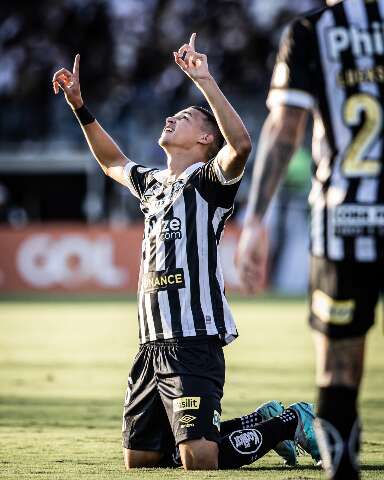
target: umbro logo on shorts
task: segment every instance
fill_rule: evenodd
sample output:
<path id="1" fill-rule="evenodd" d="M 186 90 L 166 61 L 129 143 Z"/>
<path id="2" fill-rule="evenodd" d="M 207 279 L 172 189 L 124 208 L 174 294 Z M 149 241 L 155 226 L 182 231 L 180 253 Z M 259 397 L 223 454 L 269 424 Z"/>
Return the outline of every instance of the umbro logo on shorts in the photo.
<path id="1" fill-rule="evenodd" d="M 186 414 L 179 419 L 179 421 L 182 425 L 181 424 L 181 428 L 185 428 L 194 427 L 194 423 L 192 423 L 197 417 L 187 414 Z"/>
<path id="2" fill-rule="evenodd" d="M 253 429 L 246 429 L 233 432 L 229 435 L 229 439 L 234 449 L 239 453 L 244 455 L 249 454 L 256 453 L 260 447 L 262 442 L 262 437 L 261 433 L 257 430 Z"/>

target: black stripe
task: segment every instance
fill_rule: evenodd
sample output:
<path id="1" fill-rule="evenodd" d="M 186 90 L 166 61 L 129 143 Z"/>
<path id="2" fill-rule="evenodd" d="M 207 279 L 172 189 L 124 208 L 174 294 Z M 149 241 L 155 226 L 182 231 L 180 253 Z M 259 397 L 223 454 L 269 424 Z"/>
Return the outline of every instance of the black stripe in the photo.
<path id="1" fill-rule="evenodd" d="M 143 314 L 143 318 L 144 332 L 142 332 L 142 337 L 144 337 L 146 342 L 150 340 L 149 330 L 148 326 L 148 322 L 146 313 L 145 300 L 145 295 L 143 292 L 142 296 L 141 305 Z M 144 227 L 144 247 L 142 255 L 142 261 L 140 269 L 139 284 L 138 282 L 139 288 L 139 292 L 142 287 L 142 281 L 144 261 L 145 261 L 147 253 L 146 250 L 146 242 L 145 240 L 148 232 L 146 231 L 147 227 L 147 222 Z M 138 316 L 140 317 L 140 310 L 139 309 Z M 139 322 L 139 326 L 141 329 L 140 324 Z M 149 230 L 149 225 L 148 228 Z"/>
<path id="2" fill-rule="evenodd" d="M 322 17 L 322 12 L 315 17 L 315 25 L 312 25 L 314 32 L 312 37 L 313 41 L 311 46 L 314 56 L 316 68 L 314 79 L 316 86 L 318 106 L 325 132 L 324 136 L 329 150 L 328 156 L 330 172 L 332 170 L 337 153 L 330 107 L 329 102 L 333 100 L 328 98 L 327 93 L 325 76 L 327 73 L 323 69 L 322 54 L 319 43 L 318 34 L 316 30 L 316 22 Z M 322 243 L 325 257 L 328 257 L 328 214 L 326 206 L 323 209 L 323 231 L 316 234 L 322 236 Z M 330 185 L 331 174 L 325 181 L 321 180 L 323 198 L 325 198 Z M 316 172 L 317 164 L 312 164 L 312 175 L 316 178 Z M 313 239 L 311 233 L 310 238 L 311 244 L 310 248 L 312 252 Z M 324 51 L 323 55 L 328 55 Z"/>
<path id="3" fill-rule="evenodd" d="M 218 225 L 215 236 L 217 245 L 219 244 L 221 237 L 222 233 L 224 229 L 225 224 L 228 218 L 232 215 L 234 209 L 233 207 L 225 213 L 222 218 Z"/>
<path id="4" fill-rule="evenodd" d="M 217 330 L 220 333 L 225 333 L 224 309 L 221 289 L 216 275 L 217 265 L 217 248 L 216 237 L 213 226 L 213 218 L 216 210 L 214 206 L 209 205 L 208 214 L 207 234 L 208 238 L 208 254 L 209 278 L 210 292 L 214 319 Z"/>
<path id="5" fill-rule="evenodd" d="M 360 178 L 346 178 L 348 185 L 344 203 L 348 203 L 355 202 L 358 188 L 360 183 Z M 356 70 L 356 65 L 354 57 L 350 48 L 341 53 L 341 63 L 343 72 L 348 69 Z M 342 26 L 349 28 L 348 20 L 346 15 L 344 3 L 336 5 L 334 12 L 335 18 L 337 26 Z M 344 259 L 351 259 L 355 258 L 355 237 L 343 237 L 344 249 Z M 358 84 L 353 86 L 345 86 L 345 93 L 347 99 L 353 95 L 360 92 Z M 355 138 L 361 127 L 363 120 L 363 118 L 359 125 L 350 127 L 353 140 Z"/>
<path id="6" fill-rule="evenodd" d="M 381 132 L 382 145 L 380 155 L 382 166 L 380 174 L 378 177 L 378 188 L 376 200 L 375 204 L 384 203 L 384 125 Z M 382 22 L 382 20 L 377 2 L 366 4 L 366 10 L 370 25 L 374 22 Z M 384 236 L 376 236 L 376 259 L 384 259 Z M 384 109 L 384 84 L 380 82 L 376 82 L 379 92 L 379 100 L 380 104 Z M 381 65 L 384 66 L 384 56 L 375 54 L 374 57 L 374 62 L 375 66 Z"/>
<path id="7" fill-rule="evenodd" d="M 196 333 L 198 335 L 206 335 L 207 333 L 204 314 L 202 310 L 200 299 L 199 255 L 197 238 L 196 217 L 197 213 L 196 198 L 196 192 L 192 184 L 190 184 L 185 187 L 183 192 L 185 207 L 185 219 L 187 240 L 186 245 L 186 251 L 190 282 L 190 287 L 191 307 Z M 210 264 L 208 258 L 208 264 Z"/>
<path id="8" fill-rule="evenodd" d="M 163 339 L 164 335 L 162 325 L 160 312 L 158 296 L 158 291 L 153 293 L 145 293 L 144 296 L 149 295 L 150 299 L 151 308 L 154 327 L 157 339 Z M 150 227 L 149 236 L 149 260 L 148 264 L 149 266 L 148 270 L 152 272 L 156 271 L 156 258 L 157 240 L 156 235 L 153 228 Z"/>
<path id="9" fill-rule="evenodd" d="M 168 299 L 171 317 L 171 321 L 172 335 L 178 334 L 182 333 L 181 310 L 179 294 L 178 290 L 168 290 Z M 169 240 L 164 243 L 165 253 L 165 270 L 174 270 L 176 267 L 175 239 Z M 164 220 L 171 220 L 174 216 L 173 208 L 170 207 L 164 216 Z"/>

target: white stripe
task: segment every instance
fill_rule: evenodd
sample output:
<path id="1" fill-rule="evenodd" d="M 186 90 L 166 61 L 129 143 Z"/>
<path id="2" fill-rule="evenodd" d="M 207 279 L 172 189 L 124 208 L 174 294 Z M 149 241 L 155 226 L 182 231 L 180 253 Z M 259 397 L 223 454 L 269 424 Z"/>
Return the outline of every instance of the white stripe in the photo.
<path id="1" fill-rule="evenodd" d="M 310 201 L 312 206 L 311 215 L 311 225 L 312 253 L 317 256 L 324 256 L 324 213 L 325 203 L 321 185 L 319 182 L 315 182 L 311 192 Z"/>
<path id="2" fill-rule="evenodd" d="M 266 103 L 268 108 L 271 109 L 276 106 L 286 105 L 293 106 L 309 110 L 313 109 L 315 105 L 315 101 L 313 96 L 306 92 L 301 90 L 279 89 L 271 89 L 268 95 Z"/>
<path id="3" fill-rule="evenodd" d="M 156 340 L 156 334 L 155 330 L 150 299 L 150 293 L 143 293 L 144 297 L 144 305 L 146 316 L 149 334 L 149 341 Z M 146 252 L 144 264 L 144 271 L 145 273 L 149 272 L 150 248 L 150 239 L 149 241 L 150 233 L 150 226 L 148 221 L 147 225 L 147 229 L 145 237 Z"/>
<path id="4" fill-rule="evenodd" d="M 216 277 L 219 283 L 221 291 L 221 298 L 223 306 L 224 322 L 226 330 L 227 335 L 226 336 L 228 341 L 231 335 L 236 335 L 237 331 L 234 319 L 228 303 L 226 298 L 224 294 L 224 278 L 221 263 L 220 253 L 220 249 L 218 247 L 217 252 L 217 260 Z M 217 234 L 218 228 L 221 222 L 224 215 L 231 209 L 217 208 L 214 215 L 213 224 L 215 234 Z"/>
<path id="5" fill-rule="evenodd" d="M 355 257 L 357 261 L 376 261 L 376 251 L 374 239 L 371 237 L 363 237 L 361 236 L 356 238 L 355 243 Z"/>
<path id="6" fill-rule="evenodd" d="M 207 321 L 207 316 L 210 317 L 211 321 L 206 323 L 207 332 L 210 336 L 218 333 L 214 320 L 214 316 L 210 292 L 208 256 L 208 204 L 196 190 L 196 203 L 197 207 L 196 212 L 196 223 L 199 266 L 200 301 L 205 319 Z"/>
<path id="7" fill-rule="evenodd" d="M 194 336 L 196 335 L 191 307 L 191 288 L 186 249 L 187 238 L 187 234 L 186 230 L 188 226 L 186 225 L 185 206 L 184 195 L 180 195 L 177 200 L 173 205 L 173 212 L 174 216 L 180 218 L 182 238 L 179 243 L 176 239 L 175 243 L 176 268 L 184 268 L 185 289 L 178 289 L 181 309 L 181 322 L 183 333 L 183 335 Z"/>
<path id="8" fill-rule="evenodd" d="M 171 316 L 169 304 L 168 299 L 168 295 L 167 291 L 163 291 L 159 290 L 157 293 L 160 313 L 163 333 L 165 339 L 172 338 L 172 331 Z M 165 270 L 165 246 L 164 242 L 160 241 L 157 236 L 156 266 L 156 271 Z M 159 230 L 161 230 L 161 220 L 163 219 L 163 215 L 159 221 L 158 219 L 159 226 Z"/>
<path id="9" fill-rule="evenodd" d="M 344 157 L 344 153 L 351 140 L 351 132 L 344 124 L 342 120 L 342 110 L 345 99 L 345 92 L 335 81 L 340 70 L 340 64 L 329 60 L 327 53 L 326 36 L 327 30 L 335 25 L 335 21 L 331 10 L 326 10 L 317 24 L 317 33 L 320 49 L 323 74 L 324 75 L 328 106 L 330 111 L 332 128 L 338 154 L 333 165 L 331 180 L 330 185 L 342 193 L 347 191 L 348 182 L 343 176 L 341 172 L 341 164 Z M 328 236 L 327 240 L 329 256 L 333 259 L 341 259 L 344 254 L 344 249 L 343 240 L 333 234 L 332 221 L 332 211 L 328 208 Z"/>
<path id="10" fill-rule="evenodd" d="M 345 9 L 349 24 L 360 27 L 366 31 L 369 27 L 369 23 L 365 6 L 361 1 L 352 3 L 345 2 Z M 378 182 L 378 178 L 361 178 L 356 196 L 358 202 L 374 203 L 377 198 Z M 355 243 L 355 256 L 357 260 L 365 260 L 370 259 L 372 260 L 376 258 L 375 240 L 371 237 L 365 237 L 363 238 L 356 238 Z M 356 67 L 360 70 L 366 70 L 371 69 L 375 66 L 374 57 L 360 56 L 355 58 Z M 367 93 L 379 99 L 380 93 L 377 84 L 372 82 L 359 83 L 359 90 L 363 93 Z M 371 149 L 364 154 L 367 156 L 379 159 L 382 151 L 382 141 L 380 137 L 375 143 Z"/>

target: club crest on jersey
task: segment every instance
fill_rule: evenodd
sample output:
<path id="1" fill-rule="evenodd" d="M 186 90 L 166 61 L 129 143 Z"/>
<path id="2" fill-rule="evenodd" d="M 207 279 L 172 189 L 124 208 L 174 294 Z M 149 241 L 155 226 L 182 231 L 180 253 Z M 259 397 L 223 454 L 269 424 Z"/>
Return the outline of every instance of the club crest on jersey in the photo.
<path id="1" fill-rule="evenodd" d="M 332 61 L 340 61 L 341 55 L 345 51 L 350 50 L 354 57 L 370 57 L 374 55 L 384 55 L 384 23 L 372 22 L 370 30 L 361 28 L 351 25 L 348 27 L 339 26 L 328 28 L 326 32 L 326 36 L 327 48 L 329 56 Z"/>
<path id="2" fill-rule="evenodd" d="M 145 293 L 150 293 L 163 290 L 169 290 L 176 289 L 185 288 L 185 284 L 184 271 L 181 267 L 176 269 L 173 269 L 157 271 L 148 272 L 143 274 L 142 281 L 143 288 Z"/>
<path id="3" fill-rule="evenodd" d="M 242 430 L 238 430 L 233 432 L 229 435 L 229 439 L 234 449 L 239 453 L 244 455 L 249 454 L 256 453 L 259 449 L 262 443 L 262 437 L 261 433 L 257 430 L 253 429 L 246 429 Z"/>

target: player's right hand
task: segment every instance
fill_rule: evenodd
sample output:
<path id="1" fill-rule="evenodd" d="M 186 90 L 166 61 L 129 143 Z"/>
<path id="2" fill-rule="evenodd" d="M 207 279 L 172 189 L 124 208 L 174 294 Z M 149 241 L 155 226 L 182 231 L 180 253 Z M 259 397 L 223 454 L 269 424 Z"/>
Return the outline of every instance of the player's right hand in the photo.
<path id="1" fill-rule="evenodd" d="M 79 70 L 80 56 L 78 53 L 75 58 L 72 72 L 64 68 L 62 68 L 55 73 L 52 80 L 53 84 L 54 93 L 58 95 L 59 89 L 63 90 L 67 103 L 74 109 L 78 109 L 83 105 L 83 101 L 81 95 L 79 77 Z"/>
<path id="2" fill-rule="evenodd" d="M 248 293 L 258 293 L 265 289 L 267 281 L 267 272 L 268 260 L 269 244 L 267 232 L 265 226 L 258 220 L 254 219 L 247 222 L 243 228 L 236 253 L 235 262 L 239 274 L 242 290 Z"/>

